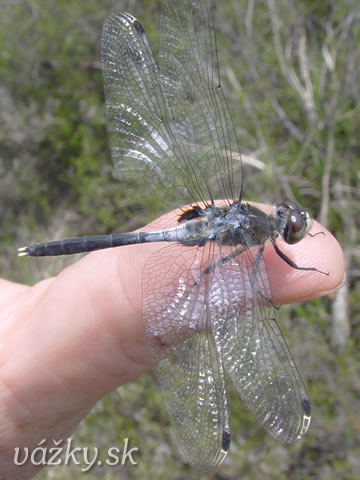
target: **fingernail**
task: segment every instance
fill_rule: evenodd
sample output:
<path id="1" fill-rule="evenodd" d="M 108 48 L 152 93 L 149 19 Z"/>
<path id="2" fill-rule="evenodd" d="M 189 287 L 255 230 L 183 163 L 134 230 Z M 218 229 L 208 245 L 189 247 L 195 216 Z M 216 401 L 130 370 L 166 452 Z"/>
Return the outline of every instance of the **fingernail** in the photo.
<path id="1" fill-rule="evenodd" d="M 346 274 L 345 272 L 343 279 L 338 286 L 335 287 L 335 288 L 320 292 L 320 296 L 325 296 L 336 292 L 345 284 L 346 280 Z"/>

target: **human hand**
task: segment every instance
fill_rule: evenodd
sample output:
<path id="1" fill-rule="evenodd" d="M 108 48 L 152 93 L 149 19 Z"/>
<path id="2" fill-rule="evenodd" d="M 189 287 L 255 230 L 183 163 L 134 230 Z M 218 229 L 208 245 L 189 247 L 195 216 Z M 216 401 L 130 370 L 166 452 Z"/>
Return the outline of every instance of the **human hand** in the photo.
<path id="1" fill-rule="evenodd" d="M 56 277 L 45 280 L 31 287 L 0 280 L 0 346 L 1 363 L 0 384 L 0 442 L 2 446 L 0 460 L 0 477 L 5 480 L 30 478 L 36 471 L 35 466 L 29 464 L 19 467 L 14 465 L 14 447 L 36 448 L 41 439 L 63 439 L 70 435 L 80 421 L 102 396 L 122 384 L 129 382 L 151 368 L 152 361 L 146 345 L 141 315 L 142 274 L 146 261 L 153 252 L 159 249 L 159 244 L 145 244 L 93 252 L 63 271 Z M 300 266 L 314 266 L 328 272 L 328 276 L 317 272 L 296 270 L 285 263 L 269 244 L 264 251 L 275 304 L 289 303 L 309 299 L 335 289 L 342 281 L 344 274 L 344 260 L 340 246 L 331 234 L 314 221 L 312 232 L 324 231 L 326 235 L 308 236 L 297 244 L 290 246 L 279 240 L 280 249 Z M 161 221 L 166 223 L 171 214 Z"/>

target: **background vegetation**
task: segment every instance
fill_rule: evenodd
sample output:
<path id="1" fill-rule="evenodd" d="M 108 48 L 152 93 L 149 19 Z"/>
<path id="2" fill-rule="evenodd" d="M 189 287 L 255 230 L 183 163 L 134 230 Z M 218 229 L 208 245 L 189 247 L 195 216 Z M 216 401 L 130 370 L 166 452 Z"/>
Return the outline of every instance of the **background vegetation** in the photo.
<path id="1" fill-rule="evenodd" d="M 231 394 L 233 443 L 227 460 L 217 472 L 200 478 L 354 479 L 360 476 L 360 314 L 359 263 L 360 76 L 360 8 L 358 0 L 288 0 L 224 0 L 217 3 L 216 22 L 223 85 L 234 119 L 245 161 L 247 199 L 275 202 L 283 198 L 296 199 L 333 232 L 343 246 L 347 263 L 347 283 L 336 296 L 280 309 L 279 321 L 309 390 L 314 409 L 311 429 L 302 441 L 287 448 L 276 443 L 261 430 L 243 408 L 236 394 Z M 107 144 L 99 50 L 101 26 L 106 13 L 113 8 L 132 12 L 141 19 L 156 50 L 155 43 L 160 0 L 117 1 L 111 0 L 0 0 L 0 275 L 5 278 L 31 283 L 61 270 L 71 259 L 44 259 L 40 261 L 26 261 L 16 258 L 16 247 L 41 239 L 135 229 L 150 220 L 148 211 L 138 198 L 120 190 L 112 168 Z M 136 467 L 94 468 L 86 478 L 199 478 L 181 460 L 157 391 L 150 374 L 136 382 L 121 388 L 102 400 L 79 428 L 74 437 L 75 444 L 105 449 L 129 437 L 130 445 L 139 447 L 141 459 Z M 84 478 L 77 466 L 45 470 L 37 477 L 59 479 Z"/>

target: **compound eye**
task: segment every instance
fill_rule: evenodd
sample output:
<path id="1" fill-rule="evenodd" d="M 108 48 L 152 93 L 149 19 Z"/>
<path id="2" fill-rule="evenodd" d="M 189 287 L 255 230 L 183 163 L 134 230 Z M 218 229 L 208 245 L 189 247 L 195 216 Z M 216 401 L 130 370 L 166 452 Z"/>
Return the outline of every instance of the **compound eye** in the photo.
<path id="1" fill-rule="evenodd" d="M 288 222 L 284 232 L 284 237 L 285 241 L 289 244 L 294 244 L 299 242 L 306 234 L 310 229 L 312 225 L 311 218 L 309 212 L 305 209 L 298 211 L 291 211 L 289 214 Z"/>

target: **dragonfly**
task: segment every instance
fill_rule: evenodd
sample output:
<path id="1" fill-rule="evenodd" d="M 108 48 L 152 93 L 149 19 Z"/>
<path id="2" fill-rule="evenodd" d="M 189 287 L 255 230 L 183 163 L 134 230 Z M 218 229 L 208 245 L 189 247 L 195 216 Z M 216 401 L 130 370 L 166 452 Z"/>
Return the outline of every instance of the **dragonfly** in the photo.
<path id="1" fill-rule="evenodd" d="M 239 146 L 220 80 L 212 5 L 210 0 L 171 0 L 163 2 L 160 18 L 158 56 L 156 60 L 141 22 L 128 13 L 111 13 L 104 22 L 102 38 L 102 64 L 109 138 L 113 163 L 119 175 L 140 192 L 154 191 L 169 207 L 178 207 L 178 214 L 172 224 L 160 229 L 74 238 L 35 244 L 19 249 L 20 256 L 41 256 L 64 255 L 149 242 L 159 242 L 159 249 L 152 254 L 144 267 L 142 312 L 145 334 L 155 363 L 154 372 L 179 445 L 187 461 L 197 470 L 210 470 L 221 464 L 229 450 L 231 435 L 226 380 L 230 379 L 244 404 L 261 426 L 278 441 L 288 444 L 302 437 L 308 429 L 311 418 L 311 405 L 302 379 L 276 320 L 276 312 L 263 253 L 266 244 L 271 244 L 281 259 L 293 268 L 327 274 L 314 267 L 299 266 L 278 247 L 277 240 L 280 236 L 289 244 L 298 243 L 310 230 L 312 222 L 309 212 L 288 201 L 280 203 L 270 215 L 242 200 L 244 179 Z"/>

